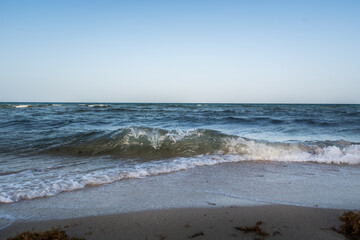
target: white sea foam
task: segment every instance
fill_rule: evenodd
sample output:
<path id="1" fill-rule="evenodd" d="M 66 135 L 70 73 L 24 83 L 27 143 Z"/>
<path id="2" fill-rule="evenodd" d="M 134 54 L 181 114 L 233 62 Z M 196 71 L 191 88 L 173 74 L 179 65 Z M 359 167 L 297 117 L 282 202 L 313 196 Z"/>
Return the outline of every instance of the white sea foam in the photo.
<path id="1" fill-rule="evenodd" d="M 156 129 L 152 129 L 150 132 L 148 128 L 136 128 L 130 127 L 125 129 L 127 132 L 121 144 L 128 145 L 135 143 L 131 140 L 134 139 L 139 139 L 142 137 L 146 137 L 146 139 L 150 142 L 152 147 L 156 150 L 160 149 L 163 145 L 165 141 L 165 140 L 169 140 L 175 143 L 181 140 L 185 138 L 183 137 L 189 136 L 196 135 L 194 136 L 199 137 L 203 134 L 202 132 L 195 129 L 191 129 L 186 131 L 178 130 L 169 131 L 164 134 L 160 133 L 160 131 Z"/>
<path id="2" fill-rule="evenodd" d="M 340 147 L 335 145 L 324 147 L 320 147 L 317 145 L 294 144 L 272 143 L 264 143 L 256 141 L 242 139 L 238 139 L 235 143 L 233 139 L 229 139 L 229 151 L 236 154 L 241 153 L 240 158 L 248 160 L 275 161 L 296 162 L 310 162 L 334 164 L 360 164 L 360 145 L 348 145 Z M 242 142 L 240 145 L 238 141 Z"/>
<path id="3" fill-rule="evenodd" d="M 13 107 L 18 108 L 26 108 L 30 106 L 28 105 L 12 105 Z"/>
<path id="4" fill-rule="evenodd" d="M 174 172 L 189 169 L 198 166 L 205 166 L 217 164 L 224 162 L 233 162 L 239 159 L 220 156 L 199 156 L 194 158 L 178 158 L 171 161 L 156 161 L 140 164 L 133 167 L 128 167 L 110 168 L 98 171 L 95 171 L 81 175 L 71 176 L 74 179 L 70 179 L 69 176 L 65 176 L 50 180 L 47 178 L 39 179 L 38 176 L 29 176 L 30 171 L 26 177 L 23 177 L 29 180 L 17 183 L 13 182 L 5 186 L 0 186 L 0 202 L 5 203 L 15 202 L 24 199 L 30 199 L 49 196 L 53 196 L 61 192 L 74 190 L 83 188 L 90 185 L 100 185 L 124 179 L 135 178 L 143 178 L 148 176 Z"/>
<path id="5" fill-rule="evenodd" d="M 107 107 L 107 105 L 103 104 L 90 104 L 86 106 L 90 107 Z"/>
<path id="6" fill-rule="evenodd" d="M 10 196 L 6 196 L 6 194 L 7 193 L 4 192 L 0 193 L 0 202 L 3 203 L 10 203 L 14 201 L 8 197 Z"/>

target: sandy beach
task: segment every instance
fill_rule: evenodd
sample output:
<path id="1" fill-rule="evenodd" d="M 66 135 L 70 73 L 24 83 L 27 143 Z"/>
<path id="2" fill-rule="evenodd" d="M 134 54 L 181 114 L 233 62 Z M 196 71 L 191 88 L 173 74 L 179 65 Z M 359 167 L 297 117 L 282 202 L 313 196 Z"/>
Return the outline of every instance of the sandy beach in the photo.
<path id="1" fill-rule="evenodd" d="M 329 228 L 333 226 L 337 227 L 341 224 L 338 218 L 345 210 L 300 207 L 283 205 L 271 205 L 247 207 L 243 206 L 218 207 L 210 203 L 208 208 L 195 208 L 156 210 L 102 216 L 31 222 L 17 222 L 0 231 L 0 239 L 6 239 L 19 233 L 28 230 L 42 231 L 51 229 L 52 226 L 58 226 L 63 228 L 69 236 L 81 237 L 88 240 L 97 239 L 200 239 L 304 239 L 346 239 L 342 236 Z M 237 227 L 253 226 L 261 220 L 260 228 L 271 236 L 265 237 L 258 236 L 254 233 L 245 233 L 236 229 Z"/>

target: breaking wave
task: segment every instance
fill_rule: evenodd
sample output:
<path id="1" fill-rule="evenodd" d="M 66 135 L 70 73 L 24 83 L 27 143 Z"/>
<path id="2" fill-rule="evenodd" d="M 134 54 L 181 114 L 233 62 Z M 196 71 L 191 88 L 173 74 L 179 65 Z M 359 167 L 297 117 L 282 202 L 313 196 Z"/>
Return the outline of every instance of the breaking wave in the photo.
<path id="1" fill-rule="evenodd" d="M 360 164 L 360 144 L 341 140 L 337 141 L 320 141 L 312 142 L 308 141 L 304 142 L 299 141 L 293 142 L 271 142 L 260 140 L 254 140 L 232 135 L 228 135 L 218 131 L 205 129 L 197 129 L 185 131 L 177 130 L 169 130 L 144 127 L 130 127 L 108 132 L 91 132 L 73 137 L 73 141 L 69 143 L 47 149 L 45 153 L 50 154 L 80 156 L 98 156 L 105 155 L 114 157 L 149 160 L 174 158 L 179 157 L 191 157 L 201 155 L 235 155 L 244 160 L 279 161 L 314 162 L 322 163 L 349 164 Z"/>
<path id="2" fill-rule="evenodd" d="M 229 135 L 218 131 L 205 129 L 196 129 L 187 131 L 158 129 L 143 127 L 130 127 L 112 131 L 95 131 L 67 136 L 73 140 L 65 144 L 57 142 L 57 146 L 53 146 L 41 151 L 47 155 L 60 155 L 72 159 L 68 164 L 63 161 L 60 165 L 48 166 L 43 169 L 28 169 L 1 174 L 7 179 L 6 184 L 0 185 L 0 203 L 9 203 L 27 199 L 31 199 L 56 195 L 61 192 L 85 188 L 85 187 L 110 183 L 124 179 L 135 178 L 140 178 L 179 171 L 201 166 L 209 166 L 223 163 L 247 161 L 274 161 L 297 162 L 310 162 L 332 164 L 360 164 L 360 144 L 346 141 L 288 142 L 271 142 L 260 140 L 249 139 L 233 135 Z M 96 161 L 93 165 L 92 161 Z"/>

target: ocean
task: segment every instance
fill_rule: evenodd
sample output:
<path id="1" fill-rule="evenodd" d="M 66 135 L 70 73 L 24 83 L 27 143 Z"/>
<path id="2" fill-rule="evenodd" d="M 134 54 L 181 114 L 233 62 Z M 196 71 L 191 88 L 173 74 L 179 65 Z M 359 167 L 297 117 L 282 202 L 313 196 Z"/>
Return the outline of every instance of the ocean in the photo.
<path id="1" fill-rule="evenodd" d="M 244 104 L 180 104 L 176 103 L 162 104 L 134 103 L 0 103 L 0 223 L 21 218 L 80 216 L 166 207 L 197 206 L 212 201 L 222 204 L 280 203 L 285 204 L 341 208 L 355 208 L 360 206 L 360 105 Z"/>

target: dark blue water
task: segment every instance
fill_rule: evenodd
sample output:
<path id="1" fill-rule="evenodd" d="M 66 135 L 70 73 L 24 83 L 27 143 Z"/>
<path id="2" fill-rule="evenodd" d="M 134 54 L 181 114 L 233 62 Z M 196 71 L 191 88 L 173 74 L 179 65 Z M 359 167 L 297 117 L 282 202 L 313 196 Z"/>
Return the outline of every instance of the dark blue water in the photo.
<path id="1" fill-rule="evenodd" d="M 226 162 L 257 161 L 303 162 L 333 164 L 360 164 L 360 105 L 300 105 L 256 104 L 159 104 L 61 103 L 1 103 L 0 111 L 0 202 L 6 203 L 46 196 L 50 196 L 66 191 L 83 188 L 87 186 L 114 182 L 122 179 L 143 177 L 193 168 L 197 166 L 213 165 Z"/>

